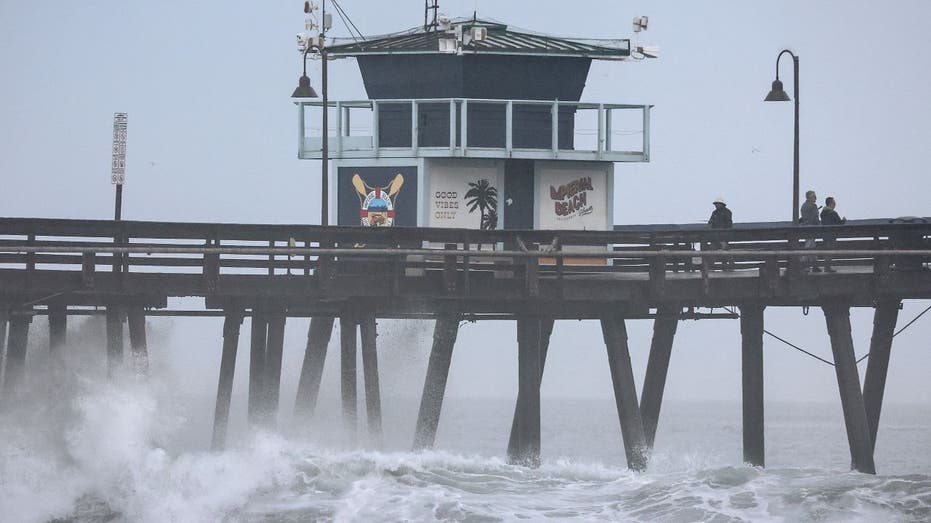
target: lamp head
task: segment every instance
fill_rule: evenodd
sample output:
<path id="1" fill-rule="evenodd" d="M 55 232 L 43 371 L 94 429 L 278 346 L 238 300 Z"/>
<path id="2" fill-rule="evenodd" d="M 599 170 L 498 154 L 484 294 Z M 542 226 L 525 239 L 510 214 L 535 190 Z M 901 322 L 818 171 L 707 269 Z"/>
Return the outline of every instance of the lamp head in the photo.
<path id="1" fill-rule="evenodd" d="M 305 74 L 300 77 L 298 87 L 293 92 L 291 96 L 293 98 L 317 98 L 318 96 L 314 89 L 310 86 L 310 78 Z"/>
<path id="2" fill-rule="evenodd" d="M 780 80 L 777 79 L 772 82 L 772 88 L 763 101 L 790 101 L 791 99 L 784 89 L 783 84 Z"/>

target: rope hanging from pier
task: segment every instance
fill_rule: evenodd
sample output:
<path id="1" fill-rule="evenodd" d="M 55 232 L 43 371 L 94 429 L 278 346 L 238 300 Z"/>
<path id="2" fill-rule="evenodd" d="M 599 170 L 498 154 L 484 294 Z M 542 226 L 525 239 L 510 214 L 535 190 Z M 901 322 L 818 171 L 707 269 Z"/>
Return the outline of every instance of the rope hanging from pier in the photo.
<path id="1" fill-rule="evenodd" d="M 931 306 L 930 305 L 904 326 L 892 335 L 893 338 L 908 328 L 912 325 L 926 313 L 931 310 Z M 863 356 L 856 360 L 857 365 L 869 357 L 869 352 L 863 355 Z"/>
<path id="2" fill-rule="evenodd" d="M 834 363 L 818 356 L 784 339 L 765 329 L 762 329 L 764 333 L 793 348 L 817 360 L 827 364 L 833 367 Z M 725 309 L 739 317 L 738 313 L 734 310 L 730 309 L 726 307 L 722 307 Z"/>
<path id="3" fill-rule="evenodd" d="M 834 367 L 834 363 L 818 356 L 797 346 L 765 329 L 764 328 L 764 333 L 793 348 L 813 358 Z M 893 334 L 893 338 L 911 326 L 926 313 L 931 310 L 931 305 L 930 305 L 904 326 Z M 868 352 L 855 361 L 858 364 L 870 357 Z M 734 310 L 724 307 L 723 308 L 739 317 L 739 314 Z M 809 308 L 808 307 L 804 307 L 803 311 Z M 805 313 L 807 316 L 807 311 Z"/>

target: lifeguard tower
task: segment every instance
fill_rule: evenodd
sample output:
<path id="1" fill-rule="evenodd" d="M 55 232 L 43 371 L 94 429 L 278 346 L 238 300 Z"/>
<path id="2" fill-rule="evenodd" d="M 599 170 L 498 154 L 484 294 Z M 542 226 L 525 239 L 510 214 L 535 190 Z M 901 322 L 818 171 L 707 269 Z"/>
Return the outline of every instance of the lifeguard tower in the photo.
<path id="1" fill-rule="evenodd" d="M 602 40 L 555 37 L 522 30 L 476 16 L 450 20 L 441 15 L 432 22 L 404 32 L 361 39 L 336 39 L 324 49 L 327 59 L 356 57 L 369 100 L 326 102 L 335 130 L 328 133 L 329 173 L 329 223 L 343 226 L 601 230 L 613 228 L 613 191 L 616 162 L 647 162 L 650 158 L 650 106 L 580 101 L 592 60 L 624 61 L 656 57 L 641 47 L 632 48 L 630 39 Z M 315 99 L 295 98 L 300 117 L 299 158 L 322 159 L 323 138 L 306 133 L 324 103 Z"/>

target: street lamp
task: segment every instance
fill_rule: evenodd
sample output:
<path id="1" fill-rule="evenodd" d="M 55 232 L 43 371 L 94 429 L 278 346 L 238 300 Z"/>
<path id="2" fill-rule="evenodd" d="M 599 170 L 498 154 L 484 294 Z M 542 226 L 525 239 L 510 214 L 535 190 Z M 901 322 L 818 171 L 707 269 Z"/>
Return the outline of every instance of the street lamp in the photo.
<path id="1" fill-rule="evenodd" d="M 328 194 L 329 190 L 328 175 L 328 108 L 327 85 L 327 55 L 324 43 L 324 33 L 321 33 L 318 44 L 308 43 L 303 55 L 303 73 L 299 80 L 299 84 L 290 97 L 299 99 L 308 98 L 317 98 L 317 94 L 311 86 L 306 70 L 307 56 L 310 51 L 316 51 L 320 53 L 322 67 L 321 76 L 322 111 L 322 147 L 321 170 L 321 225 L 328 226 Z"/>
<path id="2" fill-rule="evenodd" d="M 800 191 L 799 182 L 799 58 L 788 49 L 784 49 L 777 57 L 776 64 L 776 79 L 773 81 L 771 90 L 763 100 L 769 102 L 777 101 L 781 102 L 792 100 L 783 88 L 783 84 L 779 79 L 779 61 L 784 54 L 788 53 L 793 58 L 794 72 L 794 93 L 795 99 L 794 130 L 794 152 L 793 175 L 793 194 L 791 220 L 793 224 L 797 223 L 797 218 L 799 210 L 799 195 Z"/>

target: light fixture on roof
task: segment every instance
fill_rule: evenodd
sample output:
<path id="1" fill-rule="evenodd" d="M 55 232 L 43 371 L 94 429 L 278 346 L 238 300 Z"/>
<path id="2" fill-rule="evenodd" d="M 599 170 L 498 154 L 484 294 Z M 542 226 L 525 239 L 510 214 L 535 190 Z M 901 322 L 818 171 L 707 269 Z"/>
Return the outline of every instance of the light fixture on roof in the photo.
<path id="1" fill-rule="evenodd" d="M 451 27 L 451 20 L 448 15 L 441 12 L 437 18 L 437 23 L 438 29 L 445 31 L 449 30 Z"/>
<path id="2" fill-rule="evenodd" d="M 641 16 L 633 18 L 633 31 L 638 34 L 642 30 L 644 31 L 648 29 L 648 16 Z"/>

